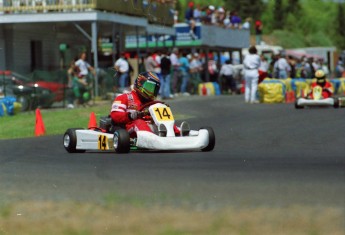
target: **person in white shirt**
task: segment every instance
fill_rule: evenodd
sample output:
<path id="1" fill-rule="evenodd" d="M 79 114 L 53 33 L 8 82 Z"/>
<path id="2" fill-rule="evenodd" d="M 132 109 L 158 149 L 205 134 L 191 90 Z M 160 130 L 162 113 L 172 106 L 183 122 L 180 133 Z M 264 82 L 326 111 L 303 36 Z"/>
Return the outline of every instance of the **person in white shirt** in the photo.
<path id="1" fill-rule="evenodd" d="M 258 84 L 258 80 L 259 76 L 258 69 L 260 66 L 260 58 L 258 54 L 257 56 L 257 50 L 255 46 L 251 46 L 248 50 L 249 52 L 250 53 L 245 56 L 243 63 L 244 67 L 245 90 L 245 102 L 249 103 L 258 103 L 256 96 Z"/>
<path id="2" fill-rule="evenodd" d="M 96 78 L 96 70 L 86 61 L 87 55 L 86 57 L 86 52 L 82 52 L 80 55 L 79 59 L 75 62 L 75 66 L 77 66 L 79 70 L 79 72 L 78 76 L 82 83 L 85 84 L 85 90 L 90 92 L 89 94 L 91 94 L 91 98 L 93 95 L 93 85 L 94 85 L 93 81 L 89 75 L 89 70 L 93 75 L 94 77 L 92 78 Z"/>
<path id="3" fill-rule="evenodd" d="M 172 75 L 172 90 L 174 94 L 177 94 L 179 91 L 178 87 L 180 75 L 180 71 L 179 52 L 178 48 L 174 47 L 170 56 L 171 64 L 173 72 Z"/>
<path id="4" fill-rule="evenodd" d="M 226 63 L 222 65 L 219 75 L 221 79 L 222 88 L 222 92 L 227 92 L 230 94 L 234 94 L 236 91 L 236 85 L 233 77 L 234 71 L 234 69 L 230 59 L 229 59 L 224 62 Z"/>
<path id="5" fill-rule="evenodd" d="M 75 62 L 75 65 L 78 66 L 80 72 L 79 72 L 78 76 L 86 79 L 89 73 L 89 69 L 93 74 L 95 73 L 95 69 L 86 61 L 86 57 L 87 57 L 85 52 L 82 52 L 80 55 L 79 59 Z"/>
<path id="6" fill-rule="evenodd" d="M 279 78 L 283 79 L 288 78 L 288 77 L 290 73 L 291 68 L 288 62 L 285 57 L 285 53 L 283 52 L 282 51 L 278 57 L 278 60 L 275 62 L 274 67 L 274 74 L 279 76 L 275 78 Z"/>
<path id="7" fill-rule="evenodd" d="M 129 66 L 128 62 L 125 58 L 125 53 L 121 53 L 121 55 L 119 59 L 115 61 L 114 68 L 117 72 L 117 78 L 119 79 L 118 84 L 120 89 L 123 90 L 126 86 L 128 84 L 128 80 L 129 74 L 128 75 L 129 70 Z"/>

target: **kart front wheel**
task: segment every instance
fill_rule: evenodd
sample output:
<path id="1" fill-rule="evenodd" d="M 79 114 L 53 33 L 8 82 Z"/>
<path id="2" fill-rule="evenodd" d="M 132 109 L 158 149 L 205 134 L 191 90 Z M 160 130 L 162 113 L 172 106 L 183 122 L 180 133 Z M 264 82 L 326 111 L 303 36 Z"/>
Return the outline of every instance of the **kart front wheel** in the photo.
<path id="1" fill-rule="evenodd" d="M 67 152 L 72 153 L 82 153 L 86 151 L 84 150 L 78 150 L 76 149 L 77 141 L 76 130 L 81 130 L 84 128 L 69 128 L 65 133 L 63 139 L 63 144 Z"/>
<path id="2" fill-rule="evenodd" d="M 114 132 L 113 143 L 114 148 L 116 153 L 128 153 L 130 150 L 130 137 L 128 132 L 124 129 L 119 129 Z"/>
<path id="3" fill-rule="evenodd" d="M 215 134 L 212 128 L 210 127 L 204 127 L 199 129 L 206 129 L 208 131 L 209 137 L 209 142 L 207 146 L 201 149 L 201 150 L 205 152 L 210 151 L 212 151 L 214 149 L 215 145 Z"/>

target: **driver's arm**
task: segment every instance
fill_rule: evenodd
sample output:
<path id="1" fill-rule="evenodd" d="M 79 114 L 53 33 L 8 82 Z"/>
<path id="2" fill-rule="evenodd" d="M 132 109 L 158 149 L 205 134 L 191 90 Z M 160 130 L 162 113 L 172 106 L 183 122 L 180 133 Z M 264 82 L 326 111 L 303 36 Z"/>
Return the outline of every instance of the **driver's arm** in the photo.
<path id="1" fill-rule="evenodd" d="M 125 124 L 131 121 L 129 118 L 127 110 L 128 102 L 127 96 L 125 95 L 119 95 L 114 101 L 112 105 L 111 111 L 110 115 L 112 119 L 115 123 L 121 124 Z"/>

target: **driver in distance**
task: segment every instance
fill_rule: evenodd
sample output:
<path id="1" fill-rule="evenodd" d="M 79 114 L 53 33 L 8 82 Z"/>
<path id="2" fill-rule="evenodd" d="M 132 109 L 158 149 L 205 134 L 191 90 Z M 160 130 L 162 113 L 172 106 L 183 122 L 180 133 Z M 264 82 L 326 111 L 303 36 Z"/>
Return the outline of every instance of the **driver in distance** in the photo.
<path id="1" fill-rule="evenodd" d="M 320 86 L 322 89 L 322 97 L 320 98 L 325 99 L 333 96 L 333 91 L 332 84 L 328 81 L 326 80 L 326 76 L 323 70 L 317 70 L 315 73 L 315 75 L 316 81 L 311 84 L 311 91 L 308 95 L 309 99 L 314 99 L 312 89 L 318 86 Z"/>

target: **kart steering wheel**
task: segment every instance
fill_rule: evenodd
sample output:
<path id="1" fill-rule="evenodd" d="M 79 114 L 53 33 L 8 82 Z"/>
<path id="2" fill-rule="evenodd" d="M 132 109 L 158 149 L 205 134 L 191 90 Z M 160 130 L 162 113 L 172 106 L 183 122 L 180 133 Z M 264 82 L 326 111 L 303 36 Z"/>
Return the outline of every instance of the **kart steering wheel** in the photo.
<path id="1" fill-rule="evenodd" d="M 149 107 L 154 104 L 159 103 L 165 104 L 163 101 L 155 100 L 153 101 L 152 101 L 142 105 L 142 106 L 137 110 L 141 112 Z"/>

